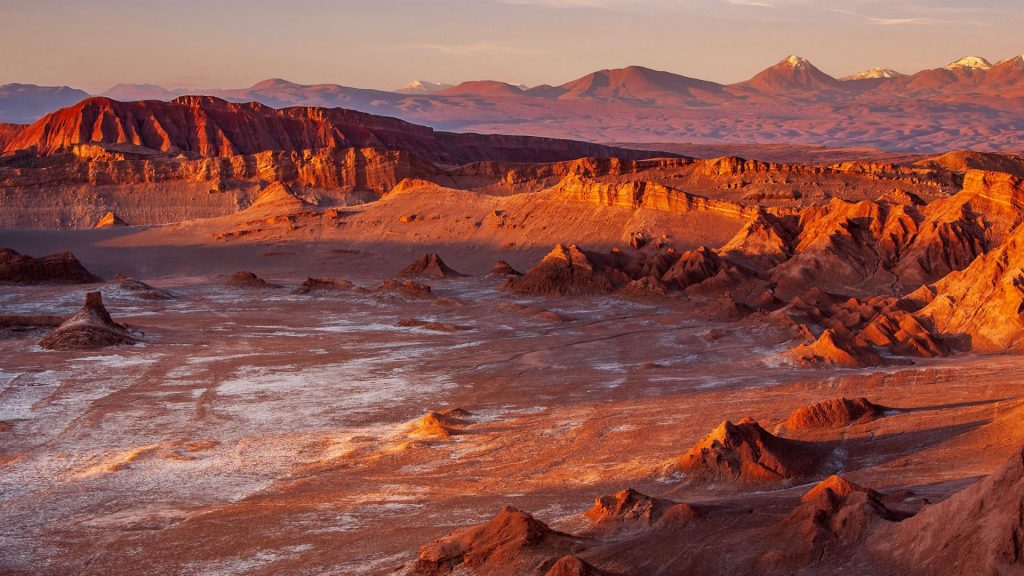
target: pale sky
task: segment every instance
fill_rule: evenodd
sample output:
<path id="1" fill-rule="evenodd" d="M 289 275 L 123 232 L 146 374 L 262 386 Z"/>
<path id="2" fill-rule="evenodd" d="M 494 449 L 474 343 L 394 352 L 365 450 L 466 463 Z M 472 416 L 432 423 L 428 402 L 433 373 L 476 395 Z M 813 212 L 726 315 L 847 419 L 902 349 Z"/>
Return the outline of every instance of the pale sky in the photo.
<path id="1" fill-rule="evenodd" d="M 592 71 L 635 64 L 725 83 L 740 82 L 792 53 L 804 56 L 837 78 L 872 67 L 890 67 L 905 72 L 942 66 L 964 55 L 979 55 L 995 61 L 1024 53 L 1024 10 L 1019 0 L 293 0 L 0 0 L 0 84 L 14 82 L 73 86 L 97 93 L 120 81 L 188 88 L 239 88 L 274 76 L 301 83 L 328 83 L 393 90 L 414 79 L 452 83 L 479 78 L 531 85 L 564 83 Z"/>

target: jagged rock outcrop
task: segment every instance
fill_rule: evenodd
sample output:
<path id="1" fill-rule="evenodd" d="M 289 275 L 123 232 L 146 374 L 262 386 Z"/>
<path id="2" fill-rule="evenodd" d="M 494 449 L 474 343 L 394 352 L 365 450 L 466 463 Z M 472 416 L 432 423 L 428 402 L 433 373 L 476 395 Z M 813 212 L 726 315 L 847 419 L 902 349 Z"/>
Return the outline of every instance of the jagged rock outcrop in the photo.
<path id="1" fill-rule="evenodd" d="M 96 229 L 123 227 L 128 226 L 128 224 L 112 211 L 109 211 L 98 220 L 95 226 Z"/>
<path id="2" fill-rule="evenodd" d="M 794 217 L 779 217 L 759 210 L 730 241 L 720 248 L 719 253 L 747 260 L 751 266 L 761 269 L 771 268 L 792 256 L 796 239 L 796 222 Z"/>
<path id="3" fill-rule="evenodd" d="M 942 335 L 936 334 L 908 311 L 890 308 L 881 311 L 859 330 L 858 339 L 875 347 L 887 349 L 895 355 L 925 358 L 945 357 L 953 353 L 950 345 L 943 339 Z"/>
<path id="4" fill-rule="evenodd" d="M 699 509 L 689 504 L 649 497 L 631 488 L 627 488 L 617 493 L 596 498 L 593 506 L 583 514 L 598 527 L 609 528 L 650 526 L 660 522 L 669 522 L 675 524 L 685 523 L 697 519 L 701 514 Z"/>
<path id="5" fill-rule="evenodd" d="M 505 289 L 515 293 L 530 295 L 574 296 L 608 293 L 632 279 L 616 273 L 608 267 L 601 256 L 581 249 L 575 245 L 564 246 L 559 244 L 522 277 L 509 279 L 504 285 Z"/>
<path id="6" fill-rule="evenodd" d="M 502 259 L 496 262 L 494 266 L 487 275 L 489 277 L 520 277 L 524 274 L 517 270 L 510 264 Z"/>
<path id="7" fill-rule="evenodd" d="M 789 357 L 796 366 L 813 367 L 826 367 L 859 368 L 881 364 L 883 359 L 872 349 L 859 343 L 855 338 L 841 337 L 832 329 L 826 329 L 811 343 L 798 345 L 787 353 Z"/>
<path id="8" fill-rule="evenodd" d="M 446 439 L 463 432 L 463 428 L 468 424 L 468 420 L 472 415 L 467 411 L 457 408 L 438 411 L 431 411 L 407 426 L 407 432 L 410 436 Z"/>
<path id="9" fill-rule="evenodd" d="M 1024 344 L 1024 245 L 1024 226 L 1019 226 L 1005 243 L 977 259 L 966 269 L 953 273 L 936 283 L 931 289 L 935 296 L 915 316 L 931 326 L 937 332 L 960 341 L 963 347 L 979 351 L 1020 350 Z"/>
<path id="10" fill-rule="evenodd" d="M 341 279 L 319 278 L 314 278 L 310 277 L 292 291 L 293 295 L 304 295 L 324 293 L 339 292 L 367 293 L 369 291 L 347 280 Z"/>
<path id="11" fill-rule="evenodd" d="M 700 283 L 716 275 L 722 270 L 723 260 L 714 252 L 703 246 L 694 250 L 683 253 L 673 266 L 661 276 L 661 281 L 665 284 L 682 290 L 692 285 Z"/>
<path id="12" fill-rule="evenodd" d="M 825 455 L 821 448 L 812 444 L 778 437 L 771 434 L 753 419 L 747 418 L 736 424 L 726 420 L 708 436 L 676 461 L 676 466 L 691 479 L 706 482 L 725 481 L 743 483 L 754 483 L 792 481 L 811 478 L 823 473 L 825 465 Z"/>
<path id="13" fill-rule="evenodd" d="M 74 315 L 66 320 L 55 330 L 39 342 L 39 346 L 52 350 L 70 351 L 77 350 L 87 350 L 120 345 L 132 345 L 138 342 L 126 327 L 113 321 L 103 304 L 101 292 L 88 292 L 86 297 L 84 306 Z"/>
<path id="14" fill-rule="evenodd" d="M 431 252 L 424 255 L 409 265 L 400 272 L 400 276 L 407 277 L 413 277 L 428 276 L 438 278 L 446 278 L 463 277 L 464 275 L 448 266 L 437 253 Z"/>
<path id="15" fill-rule="evenodd" d="M 152 300 L 156 301 L 165 300 L 175 300 L 176 298 L 172 293 L 166 290 L 156 288 L 136 279 L 120 274 L 116 274 L 114 280 L 118 288 L 129 293 L 133 296 L 145 300 Z"/>
<path id="16" fill-rule="evenodd" d="M 802 328 L 810 336 L 813 325 L 824 329 L 819 337 L 811 338 L 788 353 L 788 358 L 799 366 L 836 366 L 852 368 L 902 361 L 895 358 L 884 359 L 879 351 L 887 351 L 891 356 L 926 358 L 943 357 L 952 353 L 952 348 L 945 337 L 935 333 L 913 314 L 935 295 L 930 292 L 926 295 L 920 290 L 904 298 L 877 296 L 864 300 L 852 298 L 843 301 L 832 295 L 813 288 L 777 312 L 785 315 Z"/>
<path id="17" fill-rule="evenodd" d="M 288 184 L 281 182 L 273 182 L 264 188 L 249 207 L 240 214 L 241 217 L 265 214 L 276 216 L 309 210 L 311 205 L 297 196 Z"/>
<path id="18" fill-rule="evenodd" d="M 0 248 L 0 283 L 27 284 L 81 284 L 98 282 L 102 280 L 87 270 L 72 253 L 68 252 L 35 258 L 21 254 L 14 250 L 7 248 Z"/>
<path id="19" fill-rule="evenodd" d="M 770 559 L 763 568 L 786 568 L 798 570 L 811 564 L 826 565 L 845 554 L 856 554 L 856 547 L 883 525 L 904 520 L 909 514 L 888 508 L 886 500 L 890 499 L 876 491 L 859 486 L 838 475 L 834 475 L 821 482 L 801 497 L 800 504 L 772 530 L 775 550 L 765 555 L 765 559 Z"/>
<path id="20" fill-rule="evenodd" d="M 506 506 L 491 521 L 472 527 L 460 529 L 447 536 L 422 547 L 418 558 L 409 573 L 416 576 L 438 576 L 460 573 L 466 571 L 483 576 L 493 576 L 513 574 L 544 574 L 564 555 L 577 553 L 583 549 L 582 543 L 574 537 L 553 530 L 527 513 Z"/>
<path id="21" fill-rule="evenodd" d="M 853 289 L 875 293 L 883 291 L 894 280 L 886 272 L 894 263 L 898 249 L 909 241 L 917 227 L 916 219 L 905 207 L 885 205 L 867 201 L 852 203 L 834 200 L 825 206 L 810 206 L 801 212 L 792 256 L 769 271 L 770 280 L 776 285 L 776 293 L 780 298 L 788 299 L 798 295 L 811 286 L 828 291 L 847 291 Z"/>
<path id="22" fill-rule="evenodd" d="M 842 427 L 861 422 L 866 422 L 882 417 L 889 409 L 871 402 L 865 398 L 860 397 L 855 399 L 840 398 L 814 403 L 797 409 L 786 419 L 785 428 L 792 430 L 811 430 Z"/>
<path id="23" fill-rule="evenodd" d="M 1002 243 L 1022 220 L 1024 201 L 1024 186 L 1021 179 L 1010 174 L 972 170 L 966 174 L 963 190 L 954 196 L 922 206 L 915 202 L 866 201 L 850 202 L 834 199 L 826 205 L 805 207 L 796 218 L 757 213 L 733 239 L 720 249 L 719 253 L 744 262 L 768 275 L 781 299 L 787 300 L 800 295 L 810 287 L 852 295 L 895 294 L 906 293 L 969 265 L 976 257 Z"/>

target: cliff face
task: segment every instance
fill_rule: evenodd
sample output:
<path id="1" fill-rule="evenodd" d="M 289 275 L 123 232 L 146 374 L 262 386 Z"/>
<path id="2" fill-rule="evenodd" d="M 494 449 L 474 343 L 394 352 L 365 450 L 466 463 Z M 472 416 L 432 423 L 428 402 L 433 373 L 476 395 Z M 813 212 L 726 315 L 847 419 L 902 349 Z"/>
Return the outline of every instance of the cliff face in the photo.
<path id="1" fill-rule="evenodd" d="M 634 209 L 643 207 L 666 212 L 715 212 L 729 217 L 742 218 L 755 216 L 759 210 L 756 206 L 750 206 L 731 201 L 710 199 L 686 193 L 654 182 L 636 181 L 621 183 L 608 183 L 582 179 L 575 176 L 569 176 L 555 188 L 566 199 L 607 206 L 615 206 Z"/>
<path id="2" fill-rule="evenodd" d="M 540 175 L 547 170 L 560 177 L 581 158 L 587 158 L 598 172 L 621 170 L 620 165 L 659 155 L 574 141 L 516 136 L 444 133 L 396 119 L 340 109 L 302 107 L 277 110 L 257 103 L 234 104 L 216 98 L 184 96 L 171 101 L 120 102 L 104 98 L 91 98 L 56 112 L 27 127 L 0 127 L 0 207 L 0 225 L 13 228 L 91 227 L 101 215 L 111 210 L 134 224 L 149 224 L 230 214 L 246 207 L 255 192 L 273 181 L 307 190 L 331 204 L 349 204 L 352 191 L 364 200 L 386 194 L 406 177 L 445 183 L 463 181 L 488 193 L 520 193 L 519 180 L 531 180 L 534 191 L 555 183 Z"/>
<path id="3" fill-rule="evenodd" d="M 110 152 L 96 145 L 74 145 L 67 154 L 57 158 L 28 158 L 0 172 L 0 188 L 17 188 L 59 185 L 122 185 L 153 184 L 176 181 L 191 183 L 209 183 L 212 190 L 218 191 L 232 181 L 261 181 L 295 183 L 300 185 L 343 190 L 358 189 L 384 193 L 404 178 L 415 175 L 428 176 L 440 171 L 408 153 L 367 148 L 345 148 L 293 151 L 267 151 L 244 155 L 189 158 Z"/>
<path id="4" fill-rule="evenodd" d="M 48 115 L 19 133 L 3 148 L 6 153 L 25 151 L 40 155 L 53 155 L 79 144 L 122 145 L 173 154 L 207 157 L 229 157 L 271 151 L 292 152 L 355 147 L 405 151 L 431 163 L 458 164 L 486 160 L 527 162 L 568 160 L 585 156 L 635 158 L 654 157 L 657 153 L 627 150 L 574 141 L 518 136 L 498 136 L 444 133 L 396 119 L 337 108 L 332 109 L 304 107 L 275 109 L 256 103 L 231 103 L 208 96 L 184 96 L 168 102 L 151 101 L 120 102 L 104 98 L 91 98 Z"/>
<path id="5" fill-rule="evenodd" d="M 0 152 L 25 128 L 25 125 L 0 123 Z"/>

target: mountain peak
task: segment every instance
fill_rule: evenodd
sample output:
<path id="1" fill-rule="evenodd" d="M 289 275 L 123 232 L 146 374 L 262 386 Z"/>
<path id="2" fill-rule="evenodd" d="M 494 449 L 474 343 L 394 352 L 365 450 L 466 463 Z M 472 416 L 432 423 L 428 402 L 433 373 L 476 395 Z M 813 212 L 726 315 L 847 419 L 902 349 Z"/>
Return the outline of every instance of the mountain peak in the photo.
<path id="1" fill-rule="evenodd" d="M 874 68 L 842 78 L 844 81 L 855 80 L 880 79 L 891 79 L 905 76 L 906 75 L 890 68 Z"/>
<path id="2" fill-rule="evenodd" d="M 435 92 L 453 87 L 453 85 L 449 84 L 433 82 L 422 80 L 413 80 L 395 92 L 406 94 L 422 94 Z"/>
<path id="3" fill-rule="evenodd" d="M 841 82 L 823 72 L 806 59 L 795 55 L 791 55 L 747 81 L 737 85 L 746 88 L 752 88 L 763 93 L 775 94 L 790 93 L 794 92 L 804 94 L 837 89 L 841 88 Z"/>
<path id="4" fill-rule="evenodd" d="M 519 96 L 524 94 L 523 87 L 503 82 L 487 80 L 481 80 L 479 81 L 470 81 L 464 82 L 452 87 L 436 91 L 436 94 L 444 96 L 485 96 L 496 97 Z"/>
<path id="5" fill-rule="evenodd" d="M 968 69 L 988 70 L 992 67 L 991 63 L 984 58 L 975 56 L 966 56 L 946 66 L 947 70 Z"/>
<path id="6" fill-rule="evenodd" d="M 260 90 L 275 89 L 287 87 L 298 86 L 297 84 L 280 78 L 271 78 L 254 84 L 250 89 L 255 90 Z"/>
<path id="7" fill-rule="evenodd" d="M 1018 55 L 999 62 L 995 65 L 998 66 L 1009 65 L 1024 66 L 1024 55 Z"/>
<path id="8" fill-rule="evenodd" d="M 795 55 L 790 55 L 779 64 L 783 63 L 788 65 L 794 68 L 800 68 L 806 66 L 813 66 L 808 60 L 799 56 Z"/>

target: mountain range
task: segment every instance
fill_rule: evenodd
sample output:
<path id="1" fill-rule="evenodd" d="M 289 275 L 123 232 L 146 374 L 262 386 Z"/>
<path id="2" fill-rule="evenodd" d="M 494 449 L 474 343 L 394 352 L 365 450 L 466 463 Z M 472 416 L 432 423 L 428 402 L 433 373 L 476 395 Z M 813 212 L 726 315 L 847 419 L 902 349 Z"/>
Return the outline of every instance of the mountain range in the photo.
<path id="1" fill-rule="evenodd" d="M 932 152 L 957 148 L 1003 151 L 1024 149 L 1024 55 L 993 64 L 981 57 L 965 57 L 946 66 L 907 75 L 888 69 L 875 69 L 841 79 L 829 75 L 804 58 L 791 55 L 748 80 L 727 85 L 637 66 L 598 71 L 560 85 L 527 87 L 491 80 L 471 81 L 452 86 L 418 80 L 394 92 L 327 84 L 301 85 L 281 79 L 268 79 L 247 88 L 202 90 L 203 94 L 234 102 L 257 102 L 277 109 L 296 106 L 337 107 L 395 117 L 444 130 L 536 135 L 604 142 L 663 142 L 791 144 L 834 146 L 868 146 L 888 150 Z M 0 122 L 26 123 L 85 98 L 87 93 L 69 88 L 8 85 L 0 87 Z M 190 91 L 145 84 L 118 84 L 100 95 L 119 101 L 170 100 Z"/>

